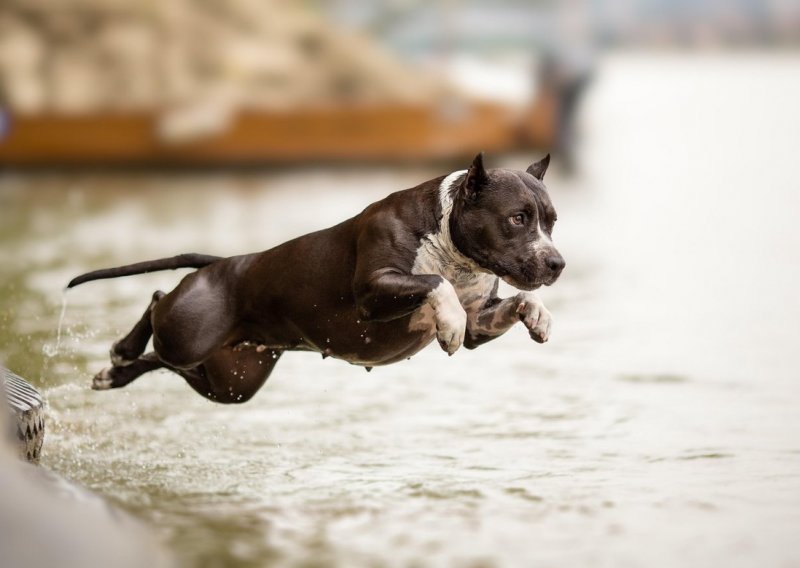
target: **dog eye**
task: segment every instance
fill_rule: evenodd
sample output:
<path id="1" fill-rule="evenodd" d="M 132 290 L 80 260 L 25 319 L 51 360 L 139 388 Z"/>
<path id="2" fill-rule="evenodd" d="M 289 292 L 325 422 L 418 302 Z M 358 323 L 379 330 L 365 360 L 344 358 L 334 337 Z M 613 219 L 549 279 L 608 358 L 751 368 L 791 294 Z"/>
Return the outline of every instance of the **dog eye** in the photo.
<path id="1" fill-rule="evenodd" d="M 523 213 L 519 213 L 509 218 L 511 223 L 518 226 L 524 224 L 525 220 L 525 214 Z"/>

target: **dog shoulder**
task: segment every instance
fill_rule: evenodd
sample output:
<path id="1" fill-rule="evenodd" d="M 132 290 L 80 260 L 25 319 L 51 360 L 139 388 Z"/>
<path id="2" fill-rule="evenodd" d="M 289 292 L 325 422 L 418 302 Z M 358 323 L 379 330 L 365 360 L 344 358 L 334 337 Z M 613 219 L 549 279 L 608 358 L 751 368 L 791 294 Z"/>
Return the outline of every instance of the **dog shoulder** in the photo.
<path id="1" fill-rule="evenodd" d="M 386 240 L 396 247 L 414 249 L 418 248 L 420 239 L 427 235 L 437 232 L 442 215 L 441 206 L 438 197 L 438 187 L 440 180 L 432 180 L 415 187 L 390 194 L 385 198 L 372 204 L 359 214 L 355 224 L 359 242 L 368 245 Z"/>
<path id="2" fill-rule="evenodd" d="M 356 259 L 356 278 L 362 278 L 369 274 L 389 268 L 408 274 L 412 274 L 420 243 L 426 235 L 436 232 L 441 214 L 438 205 L 437 186 L 436 179 L 413 188 L 396 192 L 370 205 L 354 219 L 353 231 Z"/>

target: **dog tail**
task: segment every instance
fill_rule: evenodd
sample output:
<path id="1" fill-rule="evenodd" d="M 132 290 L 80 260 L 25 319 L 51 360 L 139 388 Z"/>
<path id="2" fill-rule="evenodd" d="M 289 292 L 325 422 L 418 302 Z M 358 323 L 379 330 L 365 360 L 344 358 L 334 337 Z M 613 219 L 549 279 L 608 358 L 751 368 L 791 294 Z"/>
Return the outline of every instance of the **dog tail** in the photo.
<path id="1" fill-rule="evenodd" d="M 172 270 L 180 268 L 201 268 L 222 259 L 223 257 L 193 253 L 187 253 L 168 258 L 141 262 L 119 267 L 96 270 L 76 277 L 67 284 L 68 289 L 89 281 L 127 276 L 165 270 Z"/>

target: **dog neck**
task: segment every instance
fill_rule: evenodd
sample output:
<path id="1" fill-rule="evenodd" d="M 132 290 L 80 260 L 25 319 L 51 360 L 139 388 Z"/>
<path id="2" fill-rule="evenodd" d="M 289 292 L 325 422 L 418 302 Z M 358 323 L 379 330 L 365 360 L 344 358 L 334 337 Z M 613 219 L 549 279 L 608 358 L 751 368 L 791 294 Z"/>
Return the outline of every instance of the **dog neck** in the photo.
<path id="1" fill-rule="evenodd" d="M 466 277 L 472 277 L 480 273 L 488 272 L 479 266 L 474 261 L 460 252 L 452 241 L 450 227 L 450 220 L 453 208 L 457 180 L 466 174 L 466 169 L 450 173 L 441 183 L 438 189 L 438 195 L 442 214 L 437 232 L 426 235 L 421 239 L 412 273 L 417 274 L 437 274 L 445 277 L 449 280 L 460 280 Z"/>

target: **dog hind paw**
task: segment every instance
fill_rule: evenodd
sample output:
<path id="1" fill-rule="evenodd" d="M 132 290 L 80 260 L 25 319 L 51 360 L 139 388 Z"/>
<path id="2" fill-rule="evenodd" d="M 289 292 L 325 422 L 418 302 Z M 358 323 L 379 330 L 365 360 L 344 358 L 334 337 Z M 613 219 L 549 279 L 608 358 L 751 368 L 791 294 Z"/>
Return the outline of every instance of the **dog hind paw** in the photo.
<path id="1" fill-rule="evenodd" d="M 114 383 L 113 378 L 111 372 L 113 368 L 105 368 L 98 373 L 93 377 L 92 382 L 91 388 L 94 390 L 108 390 L 114 388 Z"/>
<path id="2" fill-rule="evenodd" d="M 119 342 L 114 342 L 109 352 L 110 360 L 113 366 L 121 367 L 126 366 L 131 364 L 135 359 L 130 359 L 121 354 L 117 351 Z"/>

